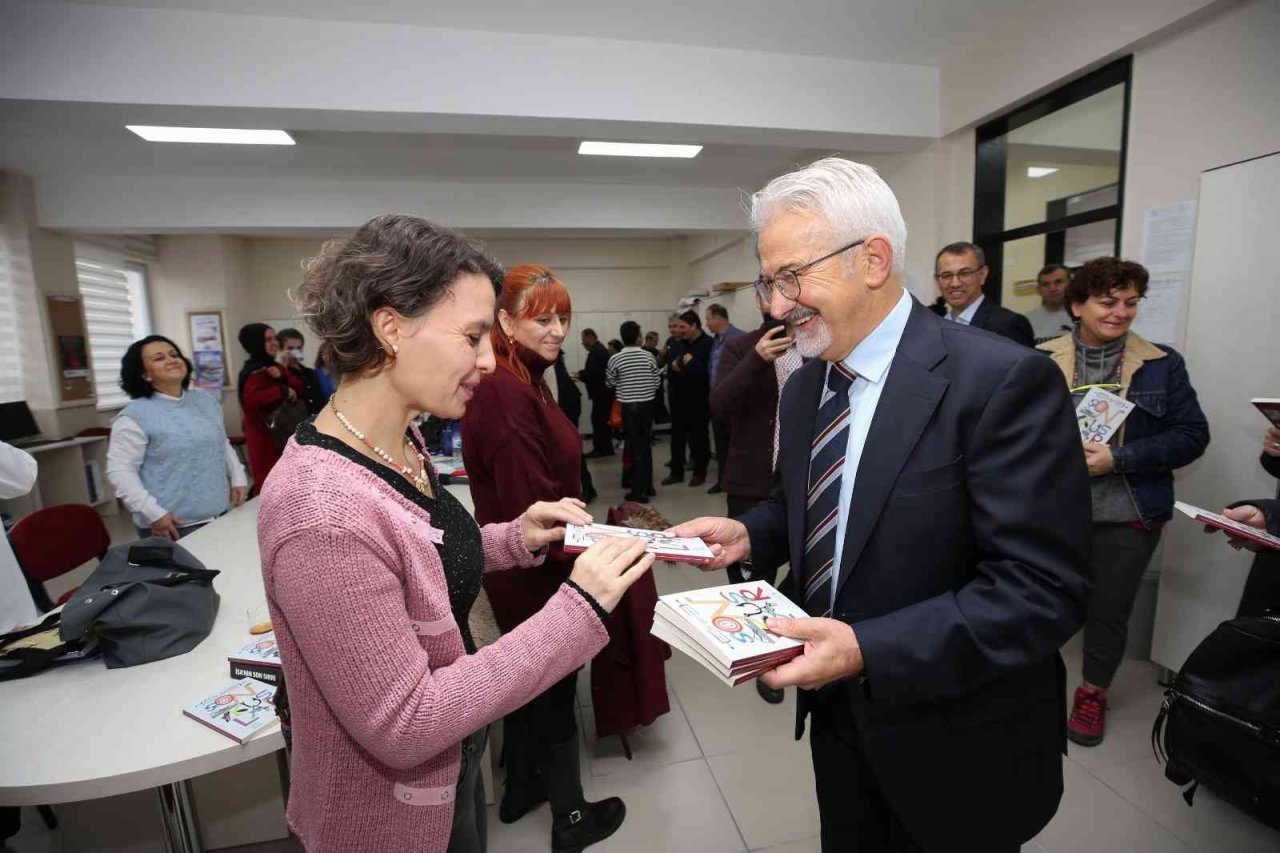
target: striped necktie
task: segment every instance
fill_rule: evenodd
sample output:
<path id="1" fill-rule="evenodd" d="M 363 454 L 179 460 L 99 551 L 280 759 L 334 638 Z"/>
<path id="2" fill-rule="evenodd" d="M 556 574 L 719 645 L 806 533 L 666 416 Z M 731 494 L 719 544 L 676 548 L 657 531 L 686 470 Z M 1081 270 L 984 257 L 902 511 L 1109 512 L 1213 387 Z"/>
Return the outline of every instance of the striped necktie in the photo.
<path id="1" fill-rule="evenodd" d="M 856 375 L 843 365 L 837 363 L 829 365 L 826 385 L 817 415 L 815 438 L 811 447 L 806 516 L 804 608 L 812 616 L 829 616 L 832 609 L 832 583 L 842 475 L 848 444 L 850 416 L 849 391 Z"/>

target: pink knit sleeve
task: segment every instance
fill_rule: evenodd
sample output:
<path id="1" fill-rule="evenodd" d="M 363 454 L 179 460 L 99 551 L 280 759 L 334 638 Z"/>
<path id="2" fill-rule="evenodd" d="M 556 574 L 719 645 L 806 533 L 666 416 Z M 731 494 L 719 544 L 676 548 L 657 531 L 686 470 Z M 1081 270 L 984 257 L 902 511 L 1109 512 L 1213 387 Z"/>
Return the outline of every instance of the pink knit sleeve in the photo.
<path id="1" fill-rule="evenodd" d="M 483 726 L 520 707 L 591 658 L 607 644 L 608 633 L 588 602 L 569 586 L 563 586 L 538 613 L 488 647 L 432 671 L 430 658 L 412 629 L 398 577 L 387 564 L 382 552 L 353 531 L 312 529 L 293 536 L 274 552 L 270 574 L 274 598 L 290 636 L 341 725 L 379 761 L 401 770 L 417 766 Z"/>
<path id="2" fill-rule="evenodd" d="M 528 551 L 524 542 L 521 516 L 510 522 L 489 524 L 480 528 L 484 552 L 484 572 L 517 568 L 525 568 L 539 565 L 545 560 L 545 551 L 535 555 Z"/>

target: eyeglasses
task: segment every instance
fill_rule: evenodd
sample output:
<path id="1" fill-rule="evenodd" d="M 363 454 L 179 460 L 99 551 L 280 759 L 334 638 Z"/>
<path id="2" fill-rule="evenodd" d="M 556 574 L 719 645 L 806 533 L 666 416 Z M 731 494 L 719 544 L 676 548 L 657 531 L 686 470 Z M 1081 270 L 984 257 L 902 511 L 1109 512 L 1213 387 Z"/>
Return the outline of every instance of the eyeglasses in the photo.
<path id="1" fill-rule="evenodd" d="M 773 278 L 761 276 L 756 280 L 756 291 L 762 300 L 771 300 L 774 291 L 779 292 L 785 299 L 794 300 L 798 297 L 800 289 L 799 277 L 818 264 L 864 243 L 865 238 L 848 244 L 826 255 L 808 262 L 797 268 L 779 270 Z"/>
<path id="2" fill-rule="evenodd" d="M 935 274 L 934 278 L 940 284 L 950 284 L 953 280 L 958 279 L 965 283 L 969 281 L 984 267 L 979 267 L 971 269 L 967 268 L 956 271 L 949 271 Z"/>

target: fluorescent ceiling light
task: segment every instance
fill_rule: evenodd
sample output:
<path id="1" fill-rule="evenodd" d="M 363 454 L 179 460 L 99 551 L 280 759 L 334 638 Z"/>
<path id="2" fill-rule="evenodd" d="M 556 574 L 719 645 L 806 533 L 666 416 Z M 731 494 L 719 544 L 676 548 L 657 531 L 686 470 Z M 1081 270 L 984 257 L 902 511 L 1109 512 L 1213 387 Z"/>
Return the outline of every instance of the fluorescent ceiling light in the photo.
<path id="1" fill-rule="evenodd" d="M 695 158 L 702 149 L 701 145 L 628 143 L 590 141 L 582 141 L 577 152 L 582 155 L 643 157 Z"/>
<path id="2" fill-rule="evenodd" d="M 1059 171 L 1058 168 L 1051 167 L 1029 166 L 1027 169 L 1027 176 L 1030 178 L 1038 178 L 1050 175 Z"/>
<path id="3" fill-rule="evenodd" d="M 130 125 L 126 128 L 148 141 L 158 142 L 275 145 L 295 145 L 295 140 L 282 130 L 178 127 L 166 126 L 142 126 Z"/>

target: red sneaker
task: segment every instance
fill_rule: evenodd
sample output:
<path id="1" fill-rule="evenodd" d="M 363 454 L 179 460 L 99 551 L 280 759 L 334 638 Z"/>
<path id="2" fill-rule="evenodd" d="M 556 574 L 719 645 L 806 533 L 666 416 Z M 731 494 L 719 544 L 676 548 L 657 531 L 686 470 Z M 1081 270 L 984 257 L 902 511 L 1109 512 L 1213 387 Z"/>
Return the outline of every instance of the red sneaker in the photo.
<path id="1" fill-rule="evenodd" d="M 1103 740 L 1105 732 L 1105 717 L 1107 706 L 1105 694 L 1095 689 L 1082 686 L 1075 691 L 1072 711 L 1068 723 L 1067 735 L 1071 741 L 1082 746 L 1095 746 Z"/>

